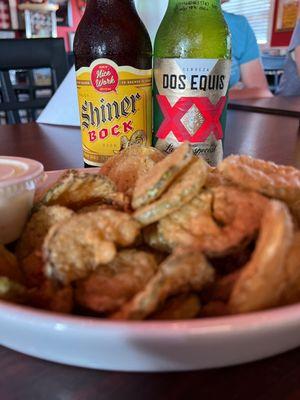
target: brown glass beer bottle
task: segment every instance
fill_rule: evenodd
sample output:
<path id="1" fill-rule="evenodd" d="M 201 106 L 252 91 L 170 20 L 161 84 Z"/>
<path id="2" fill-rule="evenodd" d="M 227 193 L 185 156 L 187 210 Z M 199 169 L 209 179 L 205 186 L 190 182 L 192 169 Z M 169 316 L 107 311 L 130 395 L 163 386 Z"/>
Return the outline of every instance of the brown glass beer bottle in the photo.
<path id="1" fill-rule="evenodd" d="M 86 166 L 98 166 L 102 164 L 110 157 L 132 144 L 151 145 L 152 135 L 152 102 L 151 98 L 152 78 L 152 50 L 150 38 L 144 25 L 137 13 L 133 0 L 88 0 L 85 12 L 76 32 L 74 43 L 75 63 L 84 160 Z"/>

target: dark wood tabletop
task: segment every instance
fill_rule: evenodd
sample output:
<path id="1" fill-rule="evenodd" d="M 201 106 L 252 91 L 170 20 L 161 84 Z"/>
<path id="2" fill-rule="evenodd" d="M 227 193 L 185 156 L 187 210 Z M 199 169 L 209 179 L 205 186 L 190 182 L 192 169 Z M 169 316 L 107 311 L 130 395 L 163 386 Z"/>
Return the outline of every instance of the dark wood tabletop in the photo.
<path id="1" fill-rule="evenodd" d="M 131 400 L 139 399 L 148 400 L 198 399 L 263 400 L 300 400 L 300 349 L 265 360 L 240 366 L 213 370 L 178 373 L 157 374 L 106 372 L 65 366 L 40 360 L 0 347 L 0 400 L 84 400 L 88 399 Z M 300 142 L 298 132 L 299 123 L 296 118 L 284 117 L 231 110 L 228 114 L 228 124 L 225 143 L 225 153 L 245 153 L 280 163 L 300 166 Z M 0 127 L 0 154 L 35 158 L 43 163 L 48 170 L 82 166 L 80 135 L 79 129 L 33 124 Z"/>
<path id="2" fill-rule="evenodd" d="M 249 99 L 237 100 L 231 100 L 229 104 L 230 109 L 246 111 L 256 112 L 295 117 L 300 119 L 300 96 L 294 96 L 286 97 L 280 96 L 276 96 L 272 98 Z"/>

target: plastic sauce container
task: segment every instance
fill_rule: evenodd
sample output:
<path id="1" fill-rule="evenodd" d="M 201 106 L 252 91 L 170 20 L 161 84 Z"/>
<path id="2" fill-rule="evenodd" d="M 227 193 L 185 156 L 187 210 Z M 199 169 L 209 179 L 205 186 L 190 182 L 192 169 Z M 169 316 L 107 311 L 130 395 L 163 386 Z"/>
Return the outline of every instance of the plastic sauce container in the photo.
<path id="1" fill-rule="evenodd" d="M 0 156 L 0 244 L 7 244 L 17 239 L 20 235 L 27 219 L 33 204 L 34 197 L 37 185 L 42 180 L 44 173 L 44 168 L 42 164 L 36 161 L 24 158 L 20 158 Z"/>

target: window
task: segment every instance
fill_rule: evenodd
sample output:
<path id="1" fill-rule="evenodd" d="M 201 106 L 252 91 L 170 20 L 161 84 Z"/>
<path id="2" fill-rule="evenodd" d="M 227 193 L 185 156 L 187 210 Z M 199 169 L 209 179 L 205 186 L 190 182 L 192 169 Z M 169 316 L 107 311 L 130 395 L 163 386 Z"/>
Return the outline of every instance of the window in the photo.
<path id="1" fill-rule="evenodd" d="M 258 43 L 263 44 L 268 43 L 268 32 L 269 20 L 271 5 L 271 0 L 230 0 L 230 2 L 224 4 L 223 9 L 227 11 L 232 13 L 244 15 L 248 20 L 252 27 L 256 35 Z"/>

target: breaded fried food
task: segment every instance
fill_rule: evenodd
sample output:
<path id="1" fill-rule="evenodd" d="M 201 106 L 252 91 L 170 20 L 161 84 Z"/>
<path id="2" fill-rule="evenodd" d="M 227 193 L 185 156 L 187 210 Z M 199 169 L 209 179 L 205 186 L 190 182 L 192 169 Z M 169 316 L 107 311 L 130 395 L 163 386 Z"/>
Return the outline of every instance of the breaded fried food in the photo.
<path id="1" fill-rule="evenodd" d="M 155 164 L 164 159 L 164 155 L 158 150 L 152 147 L 148 147 L 135 145 L 124 150 L 108 160 L 101 168 L 101 174 L 106 176 L 114 182 L 117 188 L 117 190 L 131 196 L 136 183 L 138 179 L 142 179 L 142 177 L 153 170 Z"/>
<path id="2" fill-rule="evenodd" d="M 228 157 L 219 165 L 219 169 L 225 177 L 236 184 L 261 193 L 273 198 L 279 199 L 290 204 L 300 199 L 300 172 L 298 169 L 288 166 L 281 166 L 274 163 L 252 158 L 252 157 L 244 155 L 241 156 L 233 155 Z"/>
<path id="3" fill-rule="evenodd" d="M 59 206 L 42 206 L 30 218 L 25 227 L 17 246 L 16 252 L 20 265 L 21 270 L 24 276 L 27 287 L 34 287 L 39 285 L 43 282 L 44 278 L 42 254 L 42 245 L 47 234 L 51 227 L 58 223 L 68 220 L 74 213 L 73 211 L 65 207 Z"/>
<path id="4" fill-rule="evenodd" d="M 55 312 L 68 314 L 72 312 L 74 307 L 73 292 L 73 288 L 70 286 L 61 286 L 55 282 L 49 280 L 45 280 L 39 287 L 31 289 L 28 293 L 28 301 L 30 305 L 39 308 Z"/>
<path id="5" fill-rule="evenodd" d="M 293 238 L 293 225 L 290 213 L 287 207 L 284 203 L 272 199 L 266 209 L 262 220 L 260 232 L 256 247 L 251 259 L 242 270 L 238 279 L 232 291 L 229 302 L 229 306 L 232 313 L 243 313 L 262 310 L 278 305 L 283 295 L 286 283 L 286 276 L 285 263 Z"/>
<path id="6" fill-rule="evenodd" d="M 13 280 L 6 277 L 0 276 L 0 299 L 10 301 L 16 303 L 25 303 L 27 299 L 27 292 L 25 287 L 21 284 Z"/>
<path id="7" fill-rule="evenodd" d="M 199 316 L 202 318 L 219 317 L 230 315 L 230 311 L 227 303 L 225 303 L 221 301 L 211 301 L 203 306 L 202 308 Z"/>
<path id="8" fill-rule="evenodd" d="M 134 214 L 134 218 L 144 226 L 146 226 L 158 221 L 164 217 L 179 209 L 195 197 L 199 192 L 205 183 L 207 175 L 207 165 L 205 161 L 201 159 L 193 159 L 192 161 L 173 183 L 167 191 L 162 195 L 160 199 L 144 207 L 137 209 Z"/>
<path id="9" fill-rule="evenodd" d="M 65 284 L 72 282 L 76 280 L 85 278 L 92 272 L 96 271 L 101 264 L 105 264 L 110 262 L 115 258 L 117 250 L 116 246 L 126 247 L 132 245 L 135 241 L 140 233 L 140 225 L 128 214 L 112 210 L 100 210 L 98 211 L 75 215 L 65 222 L 57 224 L 51 228 L 44 242 L 43 249 L 44 271 L 46 276 L 52 279 L 57 280 Z"/>
<path id="10" fill-rule="evenodd" d="M 171 253 L 172 251 L 171 247 L 165 242 L 163 237 L 159 234 L 158 230 L 158 226 L 157 224 L 153 224 L 148 226 L 143 229 L 143 238 L 145 243 L 153 249 L 166 253 Z"/>
<path id="11" fill-rule="evenodd" d="M 242 190 L 235 187 L 225 186 L 219 186 L 204 191 L 194 198 L 187 204 L 182 207 L 177 211 L 159 221 L 158 228 L 158 233 L 161 241 L 171 248 L 182 247 L 188 247 L 197 249 L 212 257 L 221 257 L 230 254 L 242 245 L 253 239 L 257 233 L 259 229 L 263 213 L 268 204 L 269 200 L 258 193 L 251 191 Z"/>
<path id="12" fill-rule="evenodd" d="M 187 141 L 178 148 L 176 150 L 154 166 L 149 172 L 149 173 L 139 178 L 133 192 L 132 205 L 133 209 L 137 209 L 150 203 L 159 198 L 164 191 L 166 191 L 171 184 L 191 161 L 193 157 L 192 149 Z"/>
<path id="13" fill-rule="evenodd" d="M 105 209 L 106 210 L 113 210 L 122 211 L 119 207 L 115 205 L 101 204 L 102 205 L 97 204 L 93 204 L 93 205 L 86 206 L 78 210 L 77 209 L 77 213 L 85 213 L 97 211 Z"/>
<path id="14" fill-rule="evenodd" d="M 62 222 L 70 218 L 74 213 L 73 211 L 65 207 L 59 206 L 43 206 L 31 216 L 24 229 L 20 239 L 17 245 L 16 253 L 19 260 L 23 260 L 30 255 L 35 251 L 41 249 L 44 239 L 48 232 L 51 227 L 57 223 Z"/>
<path id="15" fill-rule="evenodd" d="M 16 258 L 14 254 L 7 250 L 6 247 L 0 244 L 0 276 L 9 278 L 10 279 L 17 282 L 21 282 L 23 277 Z"/>
<path id="16" fill-rule="evenodd" d="M 24 277 L 24 281 L 26 285 L 26 287 L 30 288 L 39 286 L 43 283 L 45 279 L 44 270 L 44 264 L 42 256 L 42 250 L 40 249 L 34 251 L 28 256 L 21 260 L 20 263 L 21 269 Z"/>
<path id="17" fill-rule="evenodd" d="M 300 231 L 296 231 L 292 244 L 288 252 L 287 258 L 285 262 L 285 270 L 286 274 L 285 283 L 285 287 L 283 295 L 280 303 L 285 305 L 288 304 L 292 304 L 300 301 Z"/>
<path id="18" fill-rule="evenodd" d="M 46 192 L 40 202 L 35 207 L 36 210 L 42 205 L 60 205 L 75 210 L 75 211 L 83 207 L 97 203 L 98 204 L 114 204 L 124 209 L 128 204 L 128 200 L 124 194 L 118 192 L 114 183 L 108 178 L 99 174 L 90 174 L 86 172 L 74 170 L 67 170 L 56 183 L 55 185 Z"/>
<path id="19" fill-rule="evenodd" d="M 204 188 L 211 188 L 220 186 L 224 186 L 228 185 L 232 186 L 232 182 L 223 175 L 220 170 L 219 170 L 215 167 L 210 167 L 208 171 L 207 178 L 204 186 L 206 187 Z"/>
<path id="20" fill-rule="evenodd" d="M 199 296 L 196 294 L 191 293 L 177 296 L 169 299 L 157 312 L 150 316 L 150 319 L 157 320 L 187 320 L 196 318 L 199 314 L 201 309 L 201 304 Z"/>
<path id="21" fill-rule="evenodd" d="M 160 266 L 158 271 L 155 275 L 148 283 L 145 288 L 130 301 L 124 305 L 121 309 L 111 316 L 112 319 L 123 320 L 143 320 L 153 313 L 170 297 L 178 294 L 187 293 L 192 291 L 197 292 L 214 280 L 214 271 L 204 256 L 199 252 L 187 252 L 185 253 L 175 253 L 168 257 Z"/>
<path id="22" fill-rule="evenodd" d="M 218 302 L 220 301 L 226 303 L 229 301 L 231 294 L 236 283 L 240 276 L 241 271 L 238 270 L 231 273 L 221 277 L 217 277 L 214 283 L 208 289 L 206 293 L 206 298 L 208 298 L 210 302 Z"/>
<path id="23" fill-rule="evenodd" d="M 87 278 L 76 282 L 76 288 L 75 293 L 76 303 L 83 308 L 97 312 L 103 313 L 114 312 L 140 291 L 143 290 L 148 281 L 151 279 L 158 269 L 154 256 L 147 252 L 135 250 L 124 250 L 119 252 L 112 262 L 98 267 L 97 271 L 88 276 Z"/>

